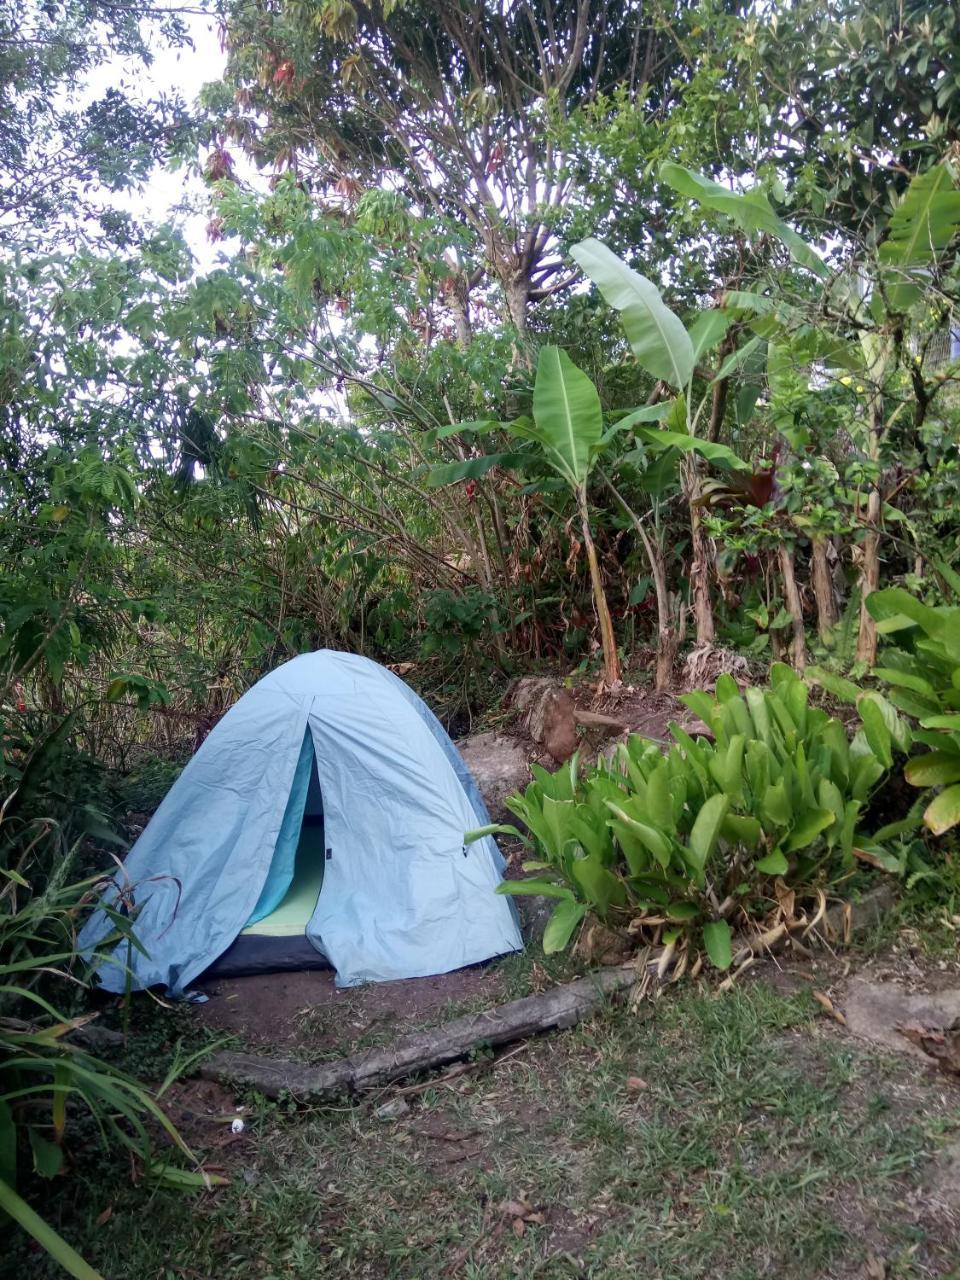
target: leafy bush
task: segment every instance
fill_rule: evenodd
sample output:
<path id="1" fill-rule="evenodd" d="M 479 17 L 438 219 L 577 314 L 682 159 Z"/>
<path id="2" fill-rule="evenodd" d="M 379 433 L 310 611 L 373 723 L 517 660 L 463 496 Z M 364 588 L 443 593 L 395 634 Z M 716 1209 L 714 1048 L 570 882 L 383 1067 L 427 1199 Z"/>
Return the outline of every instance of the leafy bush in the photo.
<path id="1" fill-rule="evenodd" d="M 613 758 L 581 777 L 576 758 L 553 776 L 535 765 L 533 783 L 506 803 L 527 829 L 497 826 L 482 831 L 507 831 L 523 840 L 535 855 L 525 868 L 542 873 L 537 878 L 503 883 L 498 891 L 510 894 L 542 894 L 559 900 L 543 937 L 546 952 L 563 949 L 588 911 L 614 923 L 659 924 L 702 941 L 713 963 L 722 970 L 731 964 L 731 924 L 763 913 L 777 901 L 777 888 L 818 884 L 855 869 L 855 847 L 877 860 L 884 851 L 857 826 L 870 796 L 891 765 L 893 745 L 907 749 L 907 730 L 891 706 L 878 695 L 861 704 L 864 721 L 851 741 L 841 722 L 808 703 L 809 686 L 789 668 L 775 663 L 769 689 L 749 688 L 742 693 L 729 675 L 718 679 L 715 695 L 698 691 L 683 699 L 715 736 L 693 738 L 676 724 L 670 725 L 674 743 L 665 754 L 657 743 L 635 736 L 619 746 Z"/>
<path id="2" fill-rule="evenodd" d="M 437 588 L 427 594 L 424 600 L 424 633 L 419 656 L 426 658 L 439 654 L 452 658 L 478 654 L 490 637 L 497 613 L 497 598 L 491 593 L 472 586 L 458 592 L 443 588 Z"/>
<path id="3" fill-rule="evenodd" d="M 152 756 L 139 763 L 117 782 L 119 802 L 123 809 L 130 812 L 151 814 L 155 811 L 183 770 L 184 762 Z"/>
<path id="4" fill-rule="evenodd" d="M 920 723 L 913 733 L 913 739 L 928 750 L 914 754 L 906 765 L 905 778 L 917 788 L 941 788 L 924 808 L 923 821 L 932 833 L 939 836 L 960 824 L 960 608 L 949 606 L 927 606 L 905 590 L 896 588 L 874 592 L 867 598 L 867 608 L 877 623 L 878 632 L 894 641 L 882 654 L 882 663 L 872 674 L 889 687 L 889 699 L 903 712 Z"/>

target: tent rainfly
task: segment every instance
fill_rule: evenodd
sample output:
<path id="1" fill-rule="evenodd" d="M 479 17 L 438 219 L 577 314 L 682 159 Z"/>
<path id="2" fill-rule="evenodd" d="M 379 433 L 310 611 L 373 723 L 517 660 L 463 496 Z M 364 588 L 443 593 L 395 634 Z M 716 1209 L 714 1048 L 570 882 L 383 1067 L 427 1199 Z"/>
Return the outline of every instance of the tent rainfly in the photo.
<path id="1" fill-rule="evenodd" d="M 135 934 L 144 952 L 123 941 L 99 970 L 101 985 L 114 992 L 162 985 L 175 996 L 207 971 L 220 975 L 332 964 L 340 986 L 442 973 L 523 948 L 513 901 L 495 893 L 505 864 L 491 837 L 464 846 L 464 833 L 490 821 L 475 782 L 443 728 L 424 702 L 392 672 L 361 656 L 325 650 L 296 657 L 259 681 L 222 718 L 184 770 L 135 844 L 101 901 L 116 906 L 129 892 L 136 905 Z M 80 947 L 87 954 L 113 930 L 108 915 L 98 907 L 81 932 Z"/>

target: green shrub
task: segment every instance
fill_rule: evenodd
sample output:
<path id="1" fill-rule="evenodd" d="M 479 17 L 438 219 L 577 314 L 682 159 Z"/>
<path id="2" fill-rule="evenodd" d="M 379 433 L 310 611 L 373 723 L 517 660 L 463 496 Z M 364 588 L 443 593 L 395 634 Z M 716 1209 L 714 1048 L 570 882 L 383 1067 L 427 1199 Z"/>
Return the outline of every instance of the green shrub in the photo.
<path id="1" fill-rule="evenodd" d="M 924 809 L 923 822 L 934 835 L 941 835 L 960 824 L 960 608 L 949 606 L 932 607 L 922 603 L 904 589 L 894 588 L 871 593 L 866 608 L 877 621 L 878 631 L 892 642 L 882 653 L 882 663 L 872 674 L 888 686 L 890 700 L 905 714 L 920 723 L 912 738 L 926 750 L 914 754 L 906 765 L 905 778 L 914 787 L 937 790 Z"/>
<path id="2" fill-rule="evenodd" d="M 185 762 L 152 756 L 139 763 L 117 782 L 117 788 L 121 810 L 132 813 L 153 814 L 183 770 Z"/>
<path id="3" fill-rule="evenodd" d="M 731 959 L 731 924 L 766 912 L 777 900 L 778 880 L 791 887 L 825 883 L 856 868 L 855 848 L 878 861 L 884 849 L 861 833 L 858 825 L 871 795 L 892 762 L 894 749 L 907 750 L 910 734 L 892 706 L 876 693 L 861 704 L 862 724 L 851 741 L 842 723 L 808 702 L 809 688 L 789 667 L 774 664 L 770 689 L 748 688 L 742 693 L 729 675 L 718 679 L 715 695 L 698 691 L 682 699 L 713 733 L 713 742 L 670 725 L 674 743 L 665 754 L 659 744 L 636 736 L 619 746 L 614 757 L 581 776 L 576 758 L 554 775 L 534 766 L 534 782 L 506 803 L 527 828 L 491 827 L 519 836 L 535 854 L 525 868 L 540 873 L 536 879 L 505 882 L 498 891 L 509 894 L 542 894 L 558 899 L 543 940 L 547 952 L 565 948 L 588 910 L 607 921 L 626 923 L 646 913 L 703 944 L 716 967 L 727 968 Z"/>

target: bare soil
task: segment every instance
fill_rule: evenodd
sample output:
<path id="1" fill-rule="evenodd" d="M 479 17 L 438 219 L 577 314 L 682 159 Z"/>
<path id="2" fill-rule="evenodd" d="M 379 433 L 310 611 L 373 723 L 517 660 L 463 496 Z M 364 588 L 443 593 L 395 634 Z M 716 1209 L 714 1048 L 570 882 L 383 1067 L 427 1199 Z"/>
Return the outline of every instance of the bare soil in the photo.
<path id="1" fill-rule="evenodd" d="M 380 1043 L 424 1023 L 443 1021 L 470 1007 L 496 1004 L 503 996 L 503 980 L 495 965 L 478 965 L 443 975 L 342 989 L 336 987 L 332 970 L 271 974 L 221 980 L 204 987 L 210 1000 L 197 1008 L 201 1021 L 213 1030 L 241 1038 L 252 1049 L 281 1056 L 297 1055 L 320 1058 Z"/>

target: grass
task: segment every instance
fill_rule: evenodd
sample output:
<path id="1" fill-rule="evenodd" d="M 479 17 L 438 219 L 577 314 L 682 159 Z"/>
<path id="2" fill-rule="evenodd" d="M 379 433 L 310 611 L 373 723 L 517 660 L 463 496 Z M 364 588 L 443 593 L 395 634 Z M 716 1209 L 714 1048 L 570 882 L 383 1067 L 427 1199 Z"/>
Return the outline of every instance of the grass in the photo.
<path id="1" fill-rule="evenodd" d="M 758 983 L 719 999 L 689 990 L 633 1013 L 612 1007 L 575 1030 L 534 1043 L 497 1068 L 413 1096 L 407 1114 L 390 1123 L 375 1118 L 372 1103 L 292 1113 L 282 1106 L 263 1107 L 242 1144 L 223 1149 L 233 1185 L 214 1194 L 187 1195 L 133 1187 L 122 1161 L 105 1168 L 93 1152 L 77 1153 L 77 1168 L 46 1202 L 56 1224 L 110 1280 L 303 1280 L 348 1274 L 364 1277 L 590 1277 L 676 1280 L 862 1276 L 868 1259 L 882 1259 L 887 1277 L 957 1276 L 960 1240 L 942 1212 L 917 1189 L 930 1184 L 936 1149 L 960 1124 L 960 1091 L 910 1066 L 855 1047 L 820 1017 L 808 995 L 783 996 Z M 53 1269 L 18 1243 L 6 1256 L 11 1275 L 54 1276 Z M 528 1219 L 500 1208 L 504 1201 L 523 1202 Z"/>

